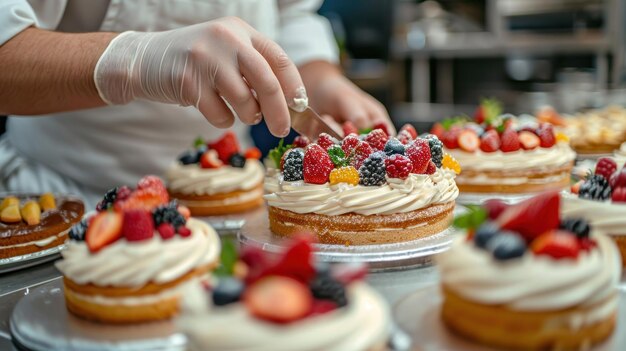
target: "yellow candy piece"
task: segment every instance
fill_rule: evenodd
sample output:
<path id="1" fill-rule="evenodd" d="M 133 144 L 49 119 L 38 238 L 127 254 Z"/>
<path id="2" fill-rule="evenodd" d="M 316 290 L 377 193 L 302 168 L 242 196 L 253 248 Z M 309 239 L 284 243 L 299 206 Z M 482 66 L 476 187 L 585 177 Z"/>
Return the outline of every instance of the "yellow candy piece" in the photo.
<path id="1" fill-rule="evenodd" d="M 359 173 L 354 167 L 350 166 L 346 166 L 332 170 L 329 177 L 330 179 L 330 184 L 333 185 L 341 183 L 346 183 L 357 186 L 359 182 Z"/>
<path id="2" fill-rule="evenodd" d="M 556 135 L 556 141 L 559 142 L 569 142 L 570 139 L 569 138 L 567 135 L 561 132 L 557 132 Z"/>
<path id="3" fill-rule="evenodd" d="M 12 205 L 10 205 L 6 207 L 1 211 L 0 216 L 0 221 L 7 223 L 16 223 L 21 222 L 22 218 L 20 214 L 19 206 L 16 204 Z"/>
<path id="4" fill-rule="evenodd" d="M 36 225 L 40 223 L 41 217 L 41 209 L 38 203 L 34 201 L 29 201 L 24 204 L 21 210 L 21 214 L 24 221 L 30 225 Z"/>
<path id="5" fill-rule="evenodd" d="M 39 205 L 43 211 L 53 210 L 56 209 L 56 204 L 54 195 L 51 193 L 45 193 L 40 196 L 39 201 Z"/>
<path id="6" fill-rule="evenodd" d="M 453 171 L 457 174 L 460 174 L 461 170 L 461 167 L 457 160 L 447 153 L 445 153 L 443 157 L 442 163 L 442 167 L 445 168 L 449 169 Z"/>
<path id="7" fill-rule="evenodd" d="M 11 196 L 4 198 L 4 199 L 0 205 L 0 212 L 6 208 L 7 207 L 13 205 L 19 205 L 19 200 L 18 198 L 13 196 Z"/>

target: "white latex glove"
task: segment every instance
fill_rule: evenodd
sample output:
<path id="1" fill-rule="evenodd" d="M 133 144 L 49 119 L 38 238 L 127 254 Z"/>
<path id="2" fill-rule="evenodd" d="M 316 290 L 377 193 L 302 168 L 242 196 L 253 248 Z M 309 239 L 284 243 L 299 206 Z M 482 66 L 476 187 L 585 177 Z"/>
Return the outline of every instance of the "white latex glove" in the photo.
<path id="1" fill-rule="evenodd" d="M 288 135 L 290 124 L 287 103 L 295 98 L 307 98 L 301 78 L 296 67 L 279 45 L 265 37 L 239 18 L 229 17 L 169 31 L 149 33 L 137 32 L 125 32 L 114 38 L 98 61 L 94 74 L 95 84 L 102 99 L 109 104 L 125 104 L 135 99 L 143 99 L 186 106 L 194 106 L 216 127 L 225 128 L 232 125 L 234 117 L 222 98 L 228 102 L 242 121 L 247 124 L 260 123 L 263 114 L 270 130 L 276 136 Z"/>

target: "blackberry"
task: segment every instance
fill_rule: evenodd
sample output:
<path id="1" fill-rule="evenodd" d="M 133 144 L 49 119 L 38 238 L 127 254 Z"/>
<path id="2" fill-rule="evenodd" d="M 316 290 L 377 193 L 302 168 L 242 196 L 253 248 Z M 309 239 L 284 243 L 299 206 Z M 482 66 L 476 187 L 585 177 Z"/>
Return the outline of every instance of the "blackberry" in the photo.
<path id="1" fill-rule="evenodd" d="M 431 153 L 431 158 L 433 162 L 439 169 L 442 165 L 443 153 L 443 144 L 438 138 L 438 137 L 432 134 L 427 134 L 422 137 L 429 142 L 429 146 Z"/>
<path id="2" fill-rule="evenodd" d="M 303 164 L 304 152 L 301 148 L 296 148 L 288 153 L 285 159 L 283 171 L 283 177 L 285 181 L 296 181 L 303 180 Z"/>
<path id="3" fill-rule="evenodd" d="M 239 153 L 235 153 L 229 157 L 229 164 L 233 167 L 238 168 L 242 168 L 245 166 L 246 160 L 244 156 Z"/>
<path id="4" fill-rule="evenodd" d="M 389 139 L 385 145 L 384 150 L 385 154 L 388 156 L 395 154 L 405 155 L 405 146 L 397 139 L 393 137 Z"/>
<path id="5" fill-rule="evenodd" d="M 77 223 L 73 226 L 71 228 L 68 235 L 71 240 L 80 241 L 84 241 L 86 232 L 87 231 L 88 223 L 87 218 L 83 218 L 80 222 Z"/>
<path id="6" fill-rule="evenodd" d="M 117 195 L 118 188 L 114 186 L 114 188 L 108 190 L 101 201 L 97 204 L 96 209 L 98 211 L 102 211 L 107 210 L 112 207 L 114 202 L 115 202 Z"/>
<path id="7" fill-rule="evenodd" d="M 336 303 L 338 307 L 346 306 L 348 302 L 347 300 L 345 288 L 341 283 L 330 276 L 330 274 L 319 274 L 310 282 L 310 289 L 313 295 L 317 299 L 329 300 Z"/>
<path id="8" fill-rule="evenodd" d="M 153 210 L 153 219 L 156 227 L 163 223 L 169 223 L 176 228 L 186 225 L 186 220 L 182 214 L 177 210 L 177 204 L 174 200 L 168 204 L 157 208 Z"/>
<path id="9" fill-rule="evenodd" d="M 571 232 L 575 234 L 579 238 L 585 238 L 589 237 L 590 227 L 587 221 L 581 218 L 570 218 L 562 220 L 560 224 L 560 228 Z"/>
<path id="10" fill-rule="evenodd" d="M 608 182 L 603 176 L 599 175 L 592 175 L 580 186 L 579 193 L 579 198 L 594 200 L 599 201 L 603 201 L 611 198 L 612 191 L 611 187 Z"/>
<path id="11" fill-rule="evenodd" d="M 361 167 L 359 168 L 360 184 L 367 186 L 378 186 L 384 184 L 385 182 L 386 171 L 383 152 L 375 152 L 368 157 L 363 163 Z"/>
<path id="12" fill-rule="evenodd" d="M 196 150 L 190 151 L 192 150 L 189 150 L 180 155 L 178 159 L 181 164 L 185 165 L 197 163 L 199 160 L 199 158 Z"/>

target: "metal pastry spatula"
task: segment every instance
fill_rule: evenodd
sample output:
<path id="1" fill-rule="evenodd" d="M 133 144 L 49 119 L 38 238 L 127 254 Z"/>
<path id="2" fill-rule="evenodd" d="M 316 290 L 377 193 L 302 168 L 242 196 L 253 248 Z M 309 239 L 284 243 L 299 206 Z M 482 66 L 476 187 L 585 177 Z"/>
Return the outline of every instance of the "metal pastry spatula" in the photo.
<path id="1" fill-rule="evenodd" d="M 342 138 L 341 134 L 325 121 L 310 107 L 305 107 L 307 108 L 300 112 L 289 108 L 291 120 L 291 127 L 301 135 L 308 137 L 311 140 L 315 140 L 322 133 L 326 133 L 339 140 L 343 139 Z"/>

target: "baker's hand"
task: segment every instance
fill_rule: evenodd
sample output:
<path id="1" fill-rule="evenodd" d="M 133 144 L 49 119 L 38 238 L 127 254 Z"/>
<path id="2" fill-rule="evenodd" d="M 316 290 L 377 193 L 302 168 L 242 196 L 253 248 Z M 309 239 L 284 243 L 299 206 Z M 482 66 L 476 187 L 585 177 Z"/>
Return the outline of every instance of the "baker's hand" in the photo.
<path id="1" fill-rule="evenodd" d="M 342 75 L 340 71 L 331 63 L 318 61 L 306 65 L 300 69 L 307 88 L 310 104 L 319 114 L 330 115 L 338 122 L 351 121 L 360 129 L 370 128 L 379 123 L 383 123 L 387 125 L 390 132 L 395 135 L 395 129 L 384 106 L 377 100 L 363 91 Z"/>
<path id="2" fill-rule="evenodd" d="M 281 48 L 274 42 L 265 37 L 240 19 L 230 17 L 169 31 L 152 33 L 124 32 L 112 41 L 99 60 L 94 73 L 95 84 L 102 99 L 109 104 L 124 104 L 136 99 L 143 99 L 186 106 L 194 106 L 215 126 L 225 128 L 232 125 L 234 118 L 223 99 L 229 103 L 242 121 L 247 124 L 257 124 L 264 114 L 270 131 L 277 136 L 285 136 L 289 131 L 290 124 L 287 101 L 293 101 L 299 91 L 303 92 L 303 83 L 296 67 Z"/>

